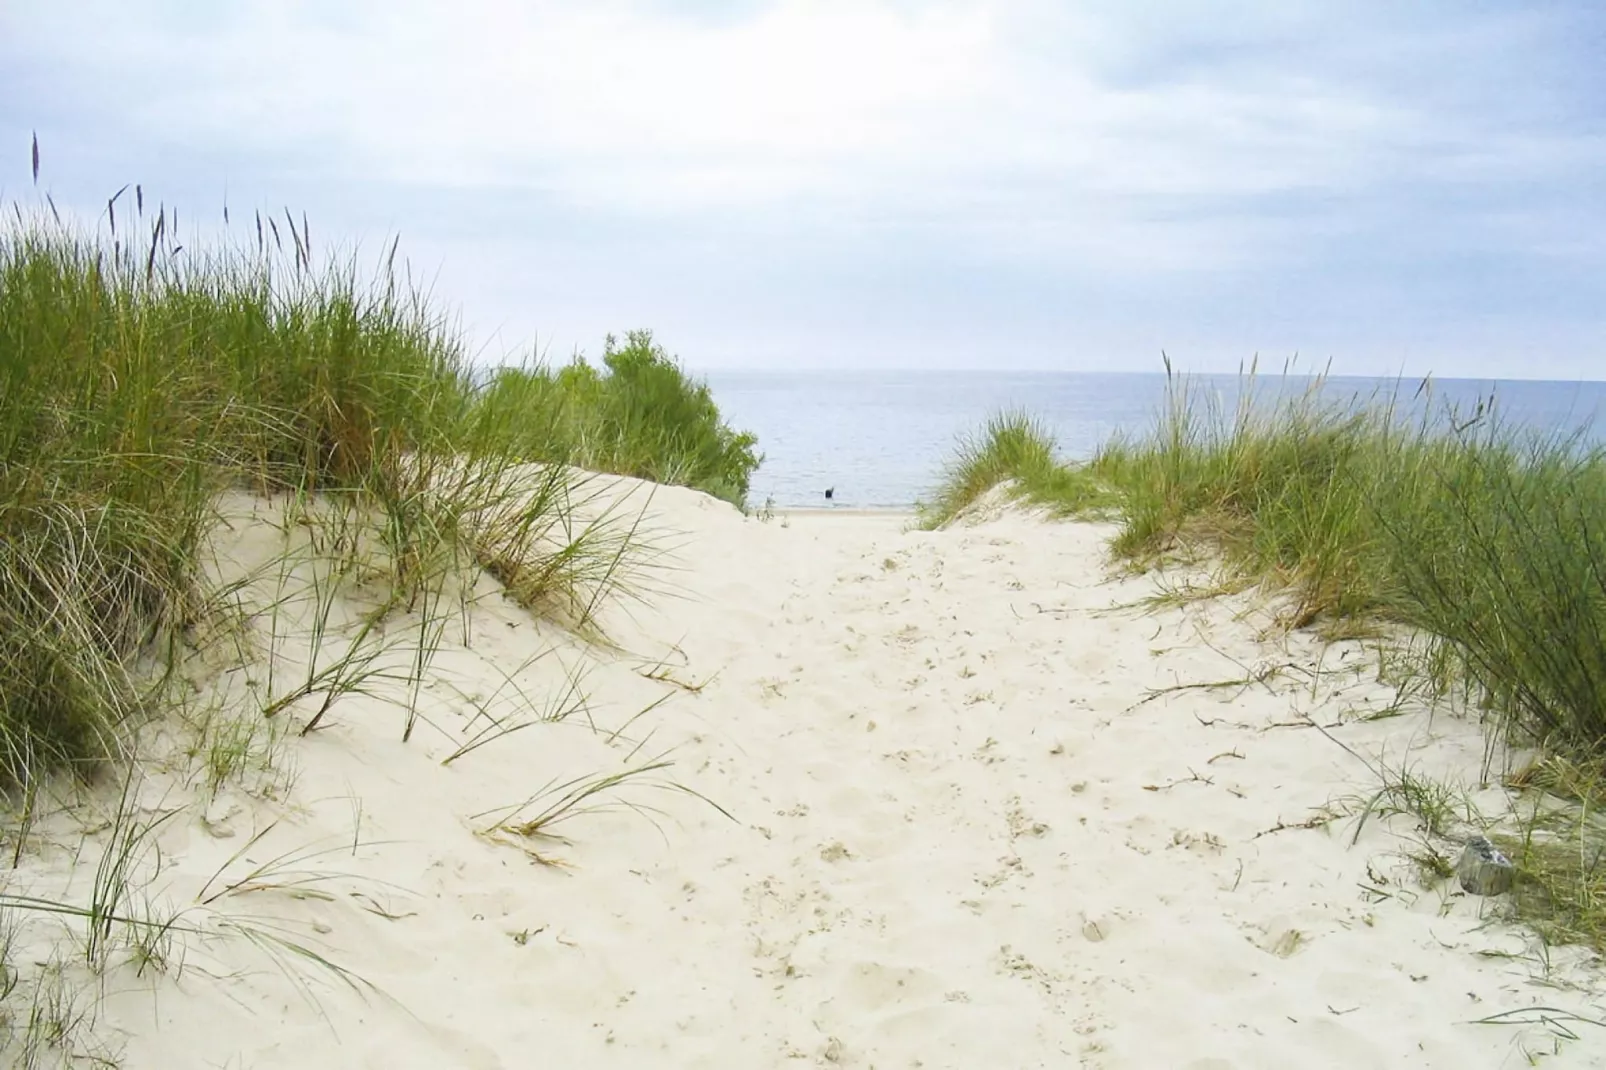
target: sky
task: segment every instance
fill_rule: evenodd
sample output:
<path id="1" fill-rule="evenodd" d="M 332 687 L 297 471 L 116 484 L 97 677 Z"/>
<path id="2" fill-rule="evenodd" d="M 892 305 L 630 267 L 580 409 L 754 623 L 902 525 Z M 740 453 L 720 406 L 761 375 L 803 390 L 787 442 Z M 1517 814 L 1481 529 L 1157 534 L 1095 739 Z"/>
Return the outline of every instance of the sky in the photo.
<path id="1" fill-rule="evenodd" d="M 569 0 L 236 0 L 0 0 L 0 199 L 32 205 L 43 195 L 95 226 L 108 196 L 129 181 L 203 235 L 259 209 L 307 215 L 315 245 L 375 259 L 395 235 L 413 273 L 486 363 L 600 353 L 604 335 L 645 327 L 692 368 L 1161 370 L 1161 352 L 1186 371 L 1231 371 L 1250 359 L 1350 374 L 1606 379 L 1606 28 L 1606 4 L 1583 2 L 1056 0 Z M 39 137 L 40 186 L 32 185 L 29 145 Z"/>

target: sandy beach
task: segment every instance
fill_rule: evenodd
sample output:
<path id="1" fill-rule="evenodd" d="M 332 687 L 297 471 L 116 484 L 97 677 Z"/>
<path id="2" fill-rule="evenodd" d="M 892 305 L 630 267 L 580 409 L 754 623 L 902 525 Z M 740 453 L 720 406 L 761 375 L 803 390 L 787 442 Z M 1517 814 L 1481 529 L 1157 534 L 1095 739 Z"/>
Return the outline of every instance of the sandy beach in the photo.
<path id="1" fill-rule="evenodd" d="M 136 954 L 98 980 L 100 1028 L 128 1067 L 550 1067 L 1488 1067 L 1600 1065 L 1601 1028 L 1541 1022 L 1565 1012 L 1600 1019 L 1600 976 L 1578 948 L 1546 947 L 1450 879 L 1423 886 L 1410 815 L 1359 815 L 1379 785 L 1366 760 L 1433 773 L 1497 812 L 1502 789 L 1481 786 L 1485 735 L 1474 720 L 1396 703 L 1370 648 L 1271 628 L 1277 605 L 1250 594 L 1182 605 L 1147 605 L 1166 580 L 1113 572 L 1104 548 L 1112 529 L 995 507 L 945 531 L 915 532 L 902 514 L 791 510 L 762 520 L 694 492 L 625 482 L 664 555 L 641 598 L 603 613 L 607 643 L 584 643 L 501 599 L 487 576 L 447 627 L 419 688 L 419 721 L 407 743 L 394 694 L 351 693 L 331 705 L 317 733 L 293 734 L 319 707 L 315 696 L 280 713 L 253 769 L 212 796 L 187 758 L 196 730 L 169 723 L 138 791 L 140 815 L 157 822 L 138 853 L 141 908 L 178 919 L 157 970 Z M 113 828 L 80 840 L 106 808 L 80 802 L 39 819 L 14 886 L 41 895 L 83 896 Z M 270 505 L 242 497 L 215 545 L 221 575 L 247 575 L 282 539 Z M 246 694 L 262 664 L 193 658 L 196 693 Z M 545 809 L 602 778 L 644 768 L 523 836 Z M 343 643 L 364 607 L 340 604 L 323 642 Z M 314 634 L 286 608 L 286 649 Z"/>

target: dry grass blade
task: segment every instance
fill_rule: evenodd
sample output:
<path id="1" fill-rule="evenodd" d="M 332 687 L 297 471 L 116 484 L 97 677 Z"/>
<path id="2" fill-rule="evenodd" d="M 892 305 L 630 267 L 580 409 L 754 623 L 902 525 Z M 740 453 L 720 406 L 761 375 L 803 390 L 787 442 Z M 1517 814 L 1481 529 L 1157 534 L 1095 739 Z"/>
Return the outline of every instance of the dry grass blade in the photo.
<path id="1" fill-rule="evenodd" d="M 111 912 L 96 904 L 82 905 L 43 897 L 0 892 L 0 906 L 36 913 L 83 920 L 89 929 L 110 923 L 136 929 L 157 929 L 200 934 L 205 930 L 193 925 L 181 925 L 173 920 L 158 920 L 129 913 Z"/>
<path id="2" fill-rule="evenodd" d="M 360 843 L 356 841 L 325 847 L 303 847 L 283 852 L 253 866 L 238 876 L 225 880 L 224 873 L 277 827 L 279 822 L 273 822 L 255 834 L 224 862 L 196 895 L 197 903 L 210 905 L 227 896 L 269 891 L 285 892 L 289 895 L 329 899 L 331 895 L 316 887 L 337 880 L 373 880 L 348 872 L 308 868 L 307 862 L 337 854 L 352 854 L 360 847 L 379 846 L 383 841 Z"/>
<path id="3" fill-rule="evenodd" d="M 280 967 L 282 973 L 293 981 L 311 1005 L 318 1007 L 317 1001 L 293 967 L 296 962 L 308 964 L 335 978 L 359 995 L 383 994 L 378 986 L 296 939 L 271 932 L 261 924 L 249 924 L 237 918 L 224 918 L 217 924 L 220 931 L 237 935 L 262 951 Z"/>
<path id="4" fill-rule="evenodd" d="M 630 782 L 670 767 L 673 763 L 664 758 L 610 774 L 581 775 L 562 782 L 550 781 L 524 802 L 500 811 L 486 811 L 472 816 L 476 820 L 493 813 L 500 815 L 484 831 L 500 829 L 524 838 L 544 838 L 564 841 L 550 832 L 555 826 L 584 814 L 597 812 L 621 804 L 598 799 Z"/>
<path id="5" fill-rule="evenodd" d="M 1569 1027 L 1573 1025 L 1588 1025 L 1606 1028 L 1606 1021 L 1585 1017 L 1564 1009 L 1546 1006 L 1536 1006 L 1501 1012 L 1471 1021 L 1470 1024 L 1500 1025 L 1542 1025 L 1564 1039 L 1577 1040 L 1580 1036 Z"/>
<path id="6" fill-rule="evenodd" d="M 703 794 L 676 782 L 652 777 L 673 764 L 668 758 L 659 757 L 614 773 L 581 776 L 560 782 L 554 779 L 522 803 L 473 815 L 473 821 L 495 815 L 480 831 L 480 835 L 494 838 L 495 833 L 505 833 L 525 841 L 543 839 L 563 844 L 571 842 L 553 831 L 556 827 L 577 817 L 622 808 L 646 816 L 662 812 L 637 802 L 608 797 L 632 783 L 690 796 L 708 805 L 730 820 L 735 820 L 730 813 Z M 538 861 L 550 863 L 548 859 L 535 855 Z"/>
<path id="7" fill-rule="evenodd" d="M 504 682 L 488 700 L 474 703 L 478 714 L 475 720 L 484 718 L 488 723 L 444 759 L 441 764 L 447 765 L 491 742 L 535 725 L 561 723 L 576 713 L 587 711 L 587 700 L 581 689 L 581 676 L 577 673 L 570 675 L 564 688 L 550 697 L 544 706 L 537 706 L 514 680 L 511 674 L 504 674 Z M 490 712 L 490 707 L 500 693 L 503 686 L 511 686 L 521 701 L 523 709 L 532 711 L 534 715 L 520 719 L 499 718 Z"/>

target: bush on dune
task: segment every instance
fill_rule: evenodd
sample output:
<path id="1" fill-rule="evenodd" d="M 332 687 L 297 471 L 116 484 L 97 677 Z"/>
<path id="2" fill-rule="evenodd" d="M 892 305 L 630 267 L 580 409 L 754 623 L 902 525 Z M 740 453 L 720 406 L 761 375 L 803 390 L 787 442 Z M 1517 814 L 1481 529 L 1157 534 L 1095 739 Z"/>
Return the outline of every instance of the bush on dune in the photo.
<path id="1" fill-rule="evenodd" d="M 561 368 L 536 367 L 500 370 L 479 401 L 481 419 L 518 454 L 531 460 L 558 462 L 699 489 L 739 506 L 744 504 L 752 473 L 759 465 L 755 435 L 731 429 L 722 419 L 706 384 L 693 378 L 645 331 L 632 331 L 621 348 L 611 336 L 606 343 L 602 371 L 581 359 Z"/>

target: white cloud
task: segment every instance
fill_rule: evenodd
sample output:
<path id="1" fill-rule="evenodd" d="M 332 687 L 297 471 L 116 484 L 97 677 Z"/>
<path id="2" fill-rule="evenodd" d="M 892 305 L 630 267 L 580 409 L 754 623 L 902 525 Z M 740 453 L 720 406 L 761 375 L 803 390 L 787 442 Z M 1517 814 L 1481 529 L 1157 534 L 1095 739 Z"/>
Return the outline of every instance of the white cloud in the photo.
<path id="1" fill-rule="evenodd" d="M 1604 254 L 1569 197 L 1606 163 L 1602 137 L 1564 123 L 1567 73 L 1543 66 L 1553 25 L 1526 10 L 1469 17 L 1450 8 L 1273 0 L 1207 6 L 1148 0 L 773 0 L 716 17 L 687 14 L 666 0 L 383 2 L 104 0 L 97 5 L 43 6 L 5 16 L 19 55 L 96 95 L 92 105 L 161 144 L 290 169 L 353 200 L 413 191 L 424 204 L 448 194 L 481 197 L 508 218 L 484 259 L 512 273 L 531 242 L 549 242 L 553 219 L 579 220 L 561 250 L 570 263 L 498 282 L 511 290 L 570 271 L 589 292 L 614 283 L 625 235 L 684 244 L 702 290 L 742 292 L 757 249 L 792 265 L 791 278 L 896 250 L 905 276 L 883 266 L 874 284 L 904 293 L 904 308 L 942 287 L 918 275 L 923 254 L 940 270 L 1052 277 L 1066 287 L 1125 279 L 1131 295 L 1160 275 L 1244 289 L 1246 302 L 1281 300 L 1274 275 L 1295 270 L 1314 286 L 1326 258 L 1374 245 L 1408 270 L 1412 257 L 1509 254 L 1591 266 Z M 461 219 L 403 221 L 429 230 L 446 257 Z M 641 276 L 634 287 L 669 305 L 663 278 Z M 579 263 L 591 242 L 598 263 Z"/>
<path id="2" fill-rule="evenodd" d="M 1213 69 L 1210 76 L 1122 85 L 1108 77 L 1109 58 L 1139 49 L 1121 16 L 1067 18 L 1032 2 L 900 4 L 862 0 L 778 0 L 743 18 L 709 22 L 617 0 L 571 3 L 470 0 L 448 6 L 365 1 L 331 18 L 316 8 L 262 0 L 233 8 L 223 24 L 199 32 L 162 19 L 130 38 L 127 22 L 92 60 L 148 82 L 127 97 L 151 128 L 258 147 L 321 147 L 347 168 L 405 183 L 544 186 L 578 202 L 651 212 L 871 196 L 921 207 L 947 203 L 979 185 L 1024 176 L 1085 196 L 1241 196 L 1315 188 L 1356 188 L 1428 162 L 1480 153 L 1484 168 L 1517 158 L 1459 116 L 1435 114 L 1321 72 Z"/>

